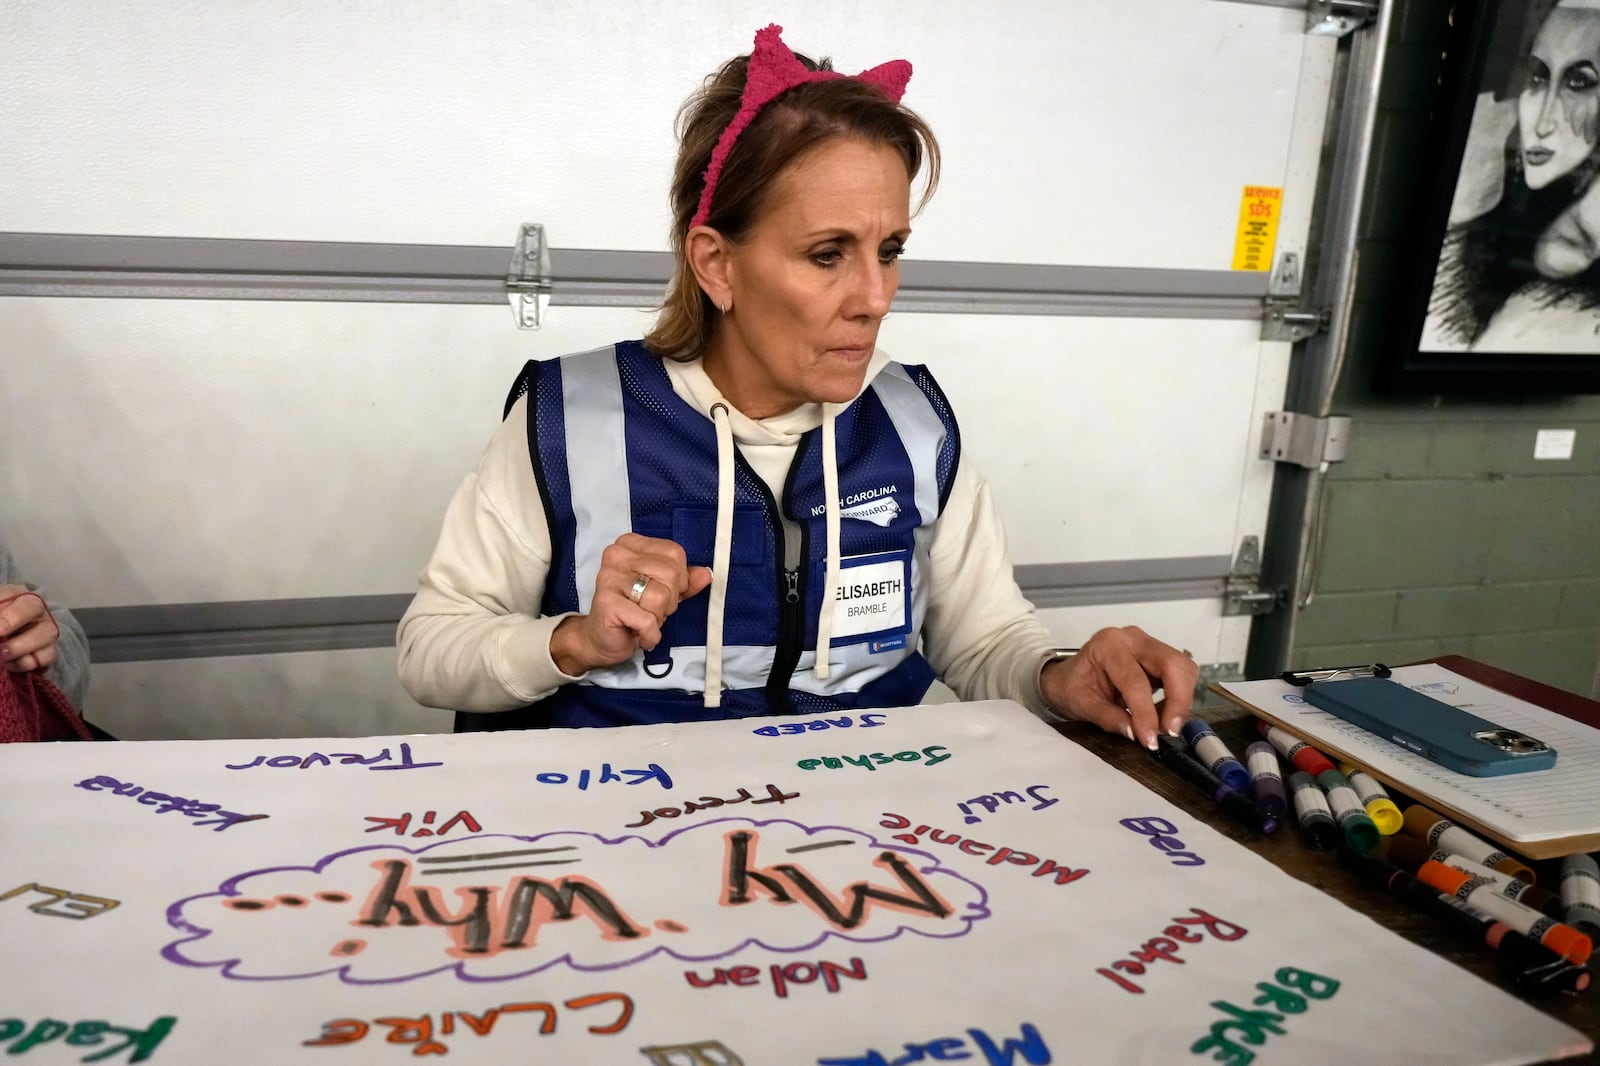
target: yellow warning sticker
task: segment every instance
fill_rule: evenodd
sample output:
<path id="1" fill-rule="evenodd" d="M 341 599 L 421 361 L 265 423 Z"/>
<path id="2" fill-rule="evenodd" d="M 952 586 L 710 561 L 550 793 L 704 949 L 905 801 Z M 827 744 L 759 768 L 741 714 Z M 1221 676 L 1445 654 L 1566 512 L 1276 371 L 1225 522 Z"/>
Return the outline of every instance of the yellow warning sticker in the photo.
<path id="1" fill-rule="evenodd" d="M 1234 270 L 1267 271 L 1271 268 L 1281 207 L 1282 189 L 1278 187 L 1244 186 L 1232 264 Z"/>

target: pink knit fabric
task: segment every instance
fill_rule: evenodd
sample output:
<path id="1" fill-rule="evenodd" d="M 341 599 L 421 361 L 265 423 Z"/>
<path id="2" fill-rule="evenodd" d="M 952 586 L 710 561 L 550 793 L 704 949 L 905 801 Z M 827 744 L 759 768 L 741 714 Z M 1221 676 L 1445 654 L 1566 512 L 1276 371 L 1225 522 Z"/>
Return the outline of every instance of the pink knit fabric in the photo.
<path id="1" fill-rule="evenodd" d="M 43 668 L 19 673 L 0 668 L 0 743 L 74 739 L 91 740 L 92 735 L 64 693 L 46 677 Z M 0 602 L 0 607 L 24 596 L 32 596 L 43 601 L 36 593 L 24 593 Z"/>
<path id="2" fill-rule="evenodd" d="M 46 677 L 42 669 L 22 673 L 0 671 L 0 743 L 58 740 L 92 740 L 92 736 L 79 714 L 71 705 L 65 694 Z"/>
<path id="3" fill-rule="evenodd" d="M 704 175 L 704 188 L 690 228 L 707 223 L 713 196 L 726 159 L 738 137 L 762 109 L 783 92 L 798 85 L 847 77 L 835 71 L 809 71 L 781 40 L 782 28 L 774 23 L 756 32 L 739 110 L 719 139 Z M 902 98 L 912 72 L 912 65 L 906 60 L 892 60 L 862 72 L 855 77 L 878 87 L 895 103 Z"/>

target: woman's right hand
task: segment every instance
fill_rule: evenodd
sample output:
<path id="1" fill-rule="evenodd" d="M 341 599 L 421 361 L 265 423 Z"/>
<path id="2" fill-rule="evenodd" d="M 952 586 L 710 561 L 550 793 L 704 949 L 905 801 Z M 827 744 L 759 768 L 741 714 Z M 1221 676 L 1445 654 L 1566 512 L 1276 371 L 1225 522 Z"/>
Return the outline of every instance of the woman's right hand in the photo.
<path id="1" fill-rule="evenodd" d="M 673 541 L 626 533 L 603 551 L 588 614 L 566 617 L 552 633 L 550 651 L 557 667 L 564 673 L 575 677 L 589 670 L 624 662 L 641 649 L 652 650 L 662 639 L 661 627 L 682 601 L 703 591 L 712 581 L 710 568 L 688 566 L 683 548 Z M 636 601 L 629 594 L 640 578 L 650 579 Z"/>
<path id="2" fill-rule="evenodd" d="M 26 672 L 50 666 L 57 658 L 56 647 L 61 631 L 40 595 L 21 585 L 0 585 L 0 661 L 9 672 Z"/>

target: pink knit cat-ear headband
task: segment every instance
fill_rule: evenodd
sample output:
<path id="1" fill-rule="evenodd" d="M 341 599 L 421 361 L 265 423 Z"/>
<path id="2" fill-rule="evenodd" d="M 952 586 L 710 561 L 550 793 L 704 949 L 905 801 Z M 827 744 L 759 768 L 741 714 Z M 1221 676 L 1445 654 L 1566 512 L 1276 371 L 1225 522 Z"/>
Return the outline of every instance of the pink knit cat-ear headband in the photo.
<path id="1" fill-rule="evenodd" d="M 745 130 L 761 109 L 785 91 L 798 85 L 847 77 L 835 71 L 810 71 L 781 40 L 782 27 L 772 24 L 756 32 L 739 110 L 719 139 L 704 175 L 704 188 L 690 227 L 705 224 L 709 218 L 712 200 L 726 159 L 739 135 Z M 880 88 L 896 104 L 902 98 L 912 72 L 911 64 L 904 60 L 893 60 L 864 71 L 854 77 Z"/>

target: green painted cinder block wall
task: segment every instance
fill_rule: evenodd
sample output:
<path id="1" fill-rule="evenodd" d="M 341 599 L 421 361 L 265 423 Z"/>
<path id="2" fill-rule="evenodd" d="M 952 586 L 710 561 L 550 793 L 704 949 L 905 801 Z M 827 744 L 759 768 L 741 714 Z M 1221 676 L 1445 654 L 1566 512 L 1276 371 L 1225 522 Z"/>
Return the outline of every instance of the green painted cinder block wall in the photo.
<path id="1" fill-rule="evenodd" d="M 1408 245 L 1417 191 L 1433 178 L 1423 133 L 1441 46 L 1434 0 L 1398 0 L 1396 26 L 1383 79 L 1369 198 L 1362 215 L 1361 268 L 1351 321 L 1351 341 L 1334 411 L 1353 417 L 1348 459 L 1333 468 L 1324 491 L 1320 556 L 1314 573 L 1312 602 L 1299 613 L 1291 658 L 1294 669 L 1377 661 L 1393 664 L 1448 653 L 1466 655 L 1574 692 L 1590 693 L 1600 655 L 1600 396 L 1471 398 L 1449 396 L 1391 397 L 1374 390 L 1377 366 L 1400 323 L 1389 298 L 1400 276 L 1400 254 Z M 1533 459 L 1538 429 L 1575 429 L 1576 445 L 1570 461 Z"/>

